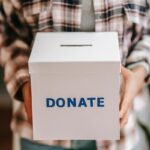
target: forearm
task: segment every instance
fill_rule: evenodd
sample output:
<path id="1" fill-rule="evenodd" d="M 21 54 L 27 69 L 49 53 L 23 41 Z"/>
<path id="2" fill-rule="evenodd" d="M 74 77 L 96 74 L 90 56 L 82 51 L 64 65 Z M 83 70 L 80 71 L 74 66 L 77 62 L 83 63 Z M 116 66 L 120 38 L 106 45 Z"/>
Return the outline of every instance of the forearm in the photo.
<path id="1" fill-rule="evenodd" d="M 131 70 L 139 80 L 140 81 L 142 81 L 144 83 L 145 78 L 147 74 L 146 70 L 144 70 L 146 69 L 141 66 L 137 66 L 131 69 Z"/>
<path id="2" fill-rule="evenodd" d="M 135 79 L 136 77 L 139 84 L 139 93 L 141 91 L 146 83 L 145 82 L 145 77 L 147 76 L 147 72 L 146 72 L 145 68 L 144 68 L 141 66 L 137 66 L 133 68 L 130 70 L 134 73 L 135 77 Z"/>

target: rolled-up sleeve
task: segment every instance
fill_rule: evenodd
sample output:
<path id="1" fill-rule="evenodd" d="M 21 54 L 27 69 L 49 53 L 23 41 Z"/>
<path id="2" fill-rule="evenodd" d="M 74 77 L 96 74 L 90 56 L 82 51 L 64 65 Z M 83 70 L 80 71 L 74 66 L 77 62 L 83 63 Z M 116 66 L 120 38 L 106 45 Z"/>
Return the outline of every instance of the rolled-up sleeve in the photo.
<path id="1" fill-rule="evenodd" d="M 33 38 L 32 28 L 29 25 L 24 18 L 21 7 L 21 3 L 17 3 L 20 1 L 14 1 L 8 0 L 4 0 L 0 2 L 0 41 L 0 63 L 4 70 L 4 80 L 6 84 L 7 89 L 10 95 L 13 99 L 17 99 L 22 101 L 23 99 L 21 87 L 22 87 L 24 83 L 29 81 L 28 63 L 28 59 L 30 54 L 31 46 Z"/>
<path id="2" fill-rule="evenodd" d="M 144 34 L 143 33 L 142 39 L 137 42 L 134 48 L 128 57 L 127 60 L 126 64 L 127 68 L 132 69 L 135 67 L 140 66 L 144 67 L 145 71 L 146 71 L 146 75 L 145 79 L 147 82 L 150 76 L 150 34 L 148 34 L 148 32 Z"/>
<path id="3" fill-rule="evenodd" d="M 128 51 L 126 59 L 126 67 L 130 69 L 132 69 L 138 66 L 142 66 L 145 70 L 146 74 L 145 79 L 147 82 L 150 77 L 150 31 L 150 25 L 149 27 L 150 21 L 150 9 L 148 1 L 141 1 L 137 4 L 134 0 L 133 5 L 134 3 L 136 7 L 131 7 L 130 2 L 127 0 L 126 0 L 125 7 L 126 12 L 128 20 L 130 20 L 131 25 L 132 23 L 131 27 L 127 28 L 127 31 L 125 31 L 125 33 L 127 32 L 127 34 L 132 36 L 129 36 L 130 39 L 126 41 L 130 41 L 127 44 L 128 50 L 126 51 Z"/>

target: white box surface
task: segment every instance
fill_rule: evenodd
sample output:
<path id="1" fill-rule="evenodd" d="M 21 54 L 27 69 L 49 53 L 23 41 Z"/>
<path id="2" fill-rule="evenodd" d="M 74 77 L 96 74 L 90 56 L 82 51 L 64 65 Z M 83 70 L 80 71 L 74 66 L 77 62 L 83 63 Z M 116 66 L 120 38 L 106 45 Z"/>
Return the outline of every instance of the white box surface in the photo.
<path id="1" fill-rule="evenodd" d="M 120 61 L 118 40 L 118 36 L 116 32 L 98 33 L 91 33 L 80 32 L 68 33 L 37 33 L 29 61 L 29 70 L 31 78 L 32 97 L 33 119 L 33 136 L 35 140 L 54 140 L 77 139 L 88 139 L 111 140 L 119 139 L 120 135 L 119 114 L 119 99 L 120 65 Z"/>

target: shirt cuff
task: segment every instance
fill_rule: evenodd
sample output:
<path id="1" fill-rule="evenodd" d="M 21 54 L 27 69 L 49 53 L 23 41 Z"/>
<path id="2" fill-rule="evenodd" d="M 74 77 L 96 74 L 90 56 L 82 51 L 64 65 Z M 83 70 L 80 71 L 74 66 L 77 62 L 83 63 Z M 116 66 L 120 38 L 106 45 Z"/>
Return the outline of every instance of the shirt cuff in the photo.
<path id="1" fill-rule="evenodd" d="M 18 101 L 23 101 L 23 97 L 22 88 L 23 84 L 24 84 L 30 80 L 30 78 L 29 74 L 28 69 L 22 69 L 18 71 L 17 71 L 13 77 L 12 76 L 11 80 L 8 80 L 10 81 L 6 83 L 6 86 L 9 93 L 12 98 L 13 99 L 20 100 Z"/>

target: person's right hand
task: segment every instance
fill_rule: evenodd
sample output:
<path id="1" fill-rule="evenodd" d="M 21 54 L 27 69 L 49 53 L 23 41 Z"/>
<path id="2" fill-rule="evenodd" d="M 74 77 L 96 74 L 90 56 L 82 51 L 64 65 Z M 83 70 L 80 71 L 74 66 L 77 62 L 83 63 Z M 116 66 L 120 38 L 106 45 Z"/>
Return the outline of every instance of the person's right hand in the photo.
<path id="1" fill-rule="evenodd" d="M 23 86 L 22 88 L 23 92 L 22 90 L 23 94 L 24 102 L 27 115 L 29 123 L 32 124 L 32 107 L 31 92 L 31 86 L 30 82 L 26 82 Z"/>

